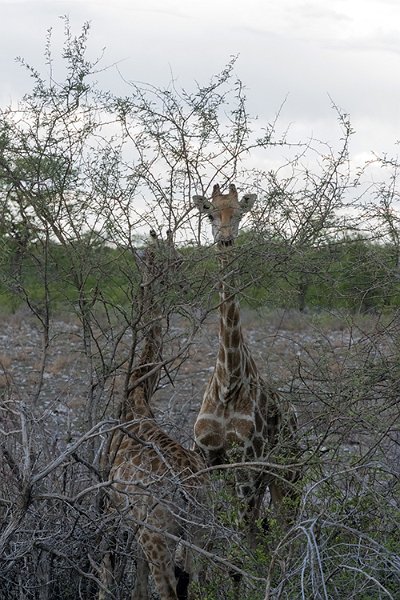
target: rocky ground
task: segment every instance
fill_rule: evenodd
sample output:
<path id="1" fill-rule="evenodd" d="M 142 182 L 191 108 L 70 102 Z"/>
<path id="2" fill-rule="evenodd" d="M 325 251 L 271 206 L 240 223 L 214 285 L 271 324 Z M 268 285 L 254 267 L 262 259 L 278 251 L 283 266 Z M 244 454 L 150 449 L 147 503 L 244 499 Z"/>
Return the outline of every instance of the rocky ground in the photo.
<path id="1" fill-rule="evenodd" d="M 98 344 L 92 342 L 92 361 L 85 350 L 81 324 L 74 318 L 57 318 L 51 322 L 48 341 L 44 337 L 42 324 L 26 312 L 22 311 L 14 315 L 3 317 L 0 326 L 0 386 L 5 401 L 22 401 L 29 409 L 33 408 L 37 418 L 53 422 L 57 436 L 70 440 L 83 433 L 90 415 L 99 419 L 106 414 L 114 414 L 122 393 L 126 367 L 123 354 L 129 352 L 129 339 L 118 343 L 118 352 L 121 358 L 113 375 L 104 380 L 98 375 L 105 371 L 102 363 L 108 356 L 103 348 L 114 345 L 115 338 L 108 341 L 99 335 Z M 341 370 L 348 368 L 349 350 L 359 349 L 358 354 L 362 356 L 362 345 L 376 330 L 376 323 L 371 319 L 355 324 L 333 316 L 309 315 L 279 311 L 267 315 L 243 310 L 243 324 L 247 341 L 251 348 L 258 366 L 265 377 L 270 377 L 284 394 L 304 387 L 303 377 L 314 377 L 314 371 L 321 368 L 321 357 L 325 357 L 322 366 L 331 377 L 341 377 Z M 218 323 L 215 314 L 201 328 L 194 337 L 183 360 L 177 361 L 168 368 L 168 374 L 162 377 L 159 390 L 154 399 L 154 406 L 166 427 L 177 427 L 175 434 L 185 443 L 189 443 L 193 423 L 200 405 L 204 388 L 213 368 L 217 349 Z M 189 333 L 183 319 L 175 318 L 170 325 L 171 348 L 177 350 L 187 343 Z"/>

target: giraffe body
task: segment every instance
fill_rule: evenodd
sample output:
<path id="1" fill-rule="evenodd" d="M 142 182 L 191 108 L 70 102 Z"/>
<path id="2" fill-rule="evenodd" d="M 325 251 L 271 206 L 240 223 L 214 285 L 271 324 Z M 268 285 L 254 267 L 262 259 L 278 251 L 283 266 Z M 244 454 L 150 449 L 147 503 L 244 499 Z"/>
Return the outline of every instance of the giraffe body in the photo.
<path id="1" fill-rule="evenodd" d="M 136 367 L 130 376 L 127 394 L 121 410 L 121 426 L 115 431 L 108 449 L 109 479 L 112 483 L 112 490 L 109 495 L 109 509 L 121 515 L 123 526 L 134 531 L 144 554 L 161 600 L 187 600 L 189 579 L 192 569 L 191 553 L 178 542 L 185 539 L 196 545 L 200 542 L 202 530 L 197 518 L 203 498 L 206 476 L 198 473 L 206 467 L 200 456 L 191 450 L 186 449 L 164 432 L 154 417 L 150 403 L 159 381 L 160 371 L 156 365 L 161 363 L 162 333 L 160 310 L 156 282 L 164 283 L 166 279 L 156 272 L 154 261 L 157 254 L 153 245 L 147 249 L 144 262 L 146 275 L 143 279 L 143 302 L 149 325 L 145 337 L 144 347 Z M 104 588 L 112 588 L 110 568 L 102 570 Z M 134 600 L 147 600 L 147 590 L 145 599 L 142 582 L 141 591 L 137 591 Z M 100 600 L 108 597 L 103 591 L 99 595 Z"/>
<path id="2" fill-rule="evenodd" d="M 195 475 L 205 467 L 204 462 L 192 451 L 185 449 L 162 430 L 151 414 L 146 415 L 138 412 L 134 419 L 124 425 L 123 429 L 113 442 L 111 451 L 114 456 L 110 477 L 114 482 L 111 503 L 125 518 L 126 525 L 137 531 L 137 539 L 143 550 L 155 582 L 161 600 L 174 600 L 187 597 L 186 592 L 180 598 L 177 594 L 176 566 L 184 573 L 190 574 L 191 570 L 190 558 L 185 552 L 180 564 L 176 563 L 177 540 L 169 537 L 184 538 L 197 545 L 199 536 L 196 527 L 191 528 L 187 518 L 189 513 L 192 520 L 198 511 L 202 487 L 205 483 L 205 477 Z M 142 395 L 142 391 L 136 391 L 135 398 Z"/>
<path id="3" fill-rule="evenodd" d="M 206 213 L 211 221 L 214 239 L 217 244 L 222 277 L 220 292 L 220 321 L 218 350 L 215 368 L 207 385 L 198 417 L 194 426 L 195 443 L 200 448 L 209 464 L 247 462 L 271 463 L 282 457 L 295 463 L 299 452 L 294 439 L 297 424 L 296 414 L 292 405 L 277 394 L 272 387 L 260 374 L 243 335 L 240 319 L 240 307 L 235 292 L 235 283 L 232 274 L 232 247 L 238 232 L 238 227 L 242 214 L 251 208 L 255 200 L 255 195 L 247 195 L 239 202 L 235 186 L 231 185 L 228 194 L 222 194 L 216 184 L 211 201 L 201 196 L 195 196 L 193 200 L 202 213 Z M 290 468 L 277 472 L 266 465 L 257 467 L 241 468 L 236 471 L 236 493 L 242 501 L 242 517 L 251 527 L 260 514 L 265 491 L 269 486 L 272 502 L 278 507 L 285 496 L 295 497 L 292 485 L 299 477 L 298 469 Z"/>

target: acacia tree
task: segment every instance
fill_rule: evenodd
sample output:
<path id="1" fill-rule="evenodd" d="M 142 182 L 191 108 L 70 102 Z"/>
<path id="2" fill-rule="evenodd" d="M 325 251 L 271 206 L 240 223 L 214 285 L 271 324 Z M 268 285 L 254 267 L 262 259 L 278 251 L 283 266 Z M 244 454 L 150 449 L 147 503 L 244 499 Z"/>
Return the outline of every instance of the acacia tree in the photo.
<path id="1" fill-rule="evenodd" d="M 233 60 L 207 84 L 191 90 L 132 84 L 124 98 L 100 90 L 93 80 L 102 62 L 87 60 L 88 26 L 75 38 L 65 20 L 65 42 L 62 54 L 63 76 L 56 76 L 60 64 L 52 55 L 50 34 L 44 51 L 48 68 L 46 77 L 22 61 L 35 85 L 17 107 L 0 111 L 0 147 L 2 278 L 3 293 L 27 304 L 30 314 L 20 318 L 39 325 L 41 348 L 36 366 L 24 379 L 16 362 L 3 360 L 1 452 L 2 467 L 0 546 L 2 550 L 1 585 L 8 597 L 90 598 L 99 584 L 100 542 L 110 523 L 100 510 L 101 491 L 111 484 L 100 476 L 100 455 L 108 433 L 118 425 L 118 400 L 126 390 L 129 370 L 141 345 L 146 320 L 140 300 L 140 275 L 135 265 L 135 253 L 148 229 L 166 230 L 181 243 L 179 270 L 172 259 L 160 276 L 170 279 L 169 289 L 161 300 L 166 319 L 164 373 L 158 395 L 162 425 L 187 445 L 191 440 L 191 429 L 200 401 L 205 374 L 189 369 L 204 351 L 194 354 L 207 330 L 207 318 L 217 305 L 216 291 L 220 274 L 203 236 L 204 227 L 191 212 L 192 194 L 206 194 L 217 181 L 222 187 L 231 181 L 259 192 L 259 200 L 232 263 L 243 295 L 270 285 L 278 287 L 278 301 L 287 293 L 287 282 L 297 290 L 300 308 L 304 308 L 311 273 L 328 271 L 324 255 L 314 264 L 315 249 L 343 244 L 343 231 L 352 232 L 355 224 L 342 211 L 351 207 L 352 191 L 359 182 L 350 177 L 349 140 L 352 132 L 348 117 L 338 111 L 343 140 L 337 152 L 322 144 L 295 145 L 293 158 L 278 172 L 252 170 L 251 153 L 271 152 L 277 146 L 293 151 L 284 136 L 278 137 L 276 120 L 265 128 L 248 114 L 244 86 L 235 76 Z M 247 598 L 358 597 L 359 591 L 369 598 L 394 597 L 399 575 L 395 532 L 398 501 L 396 497 L 394 424 L 398 418 L 396 322 L 382 329 L 379 319 L 369 326 L 345 314 L 342 338 L 318 325 L 318 318 L 310 317 L 311 336 L 293 334 L 279 367 L 271 343 L 265 359 L 283 393 L 290 393 L 299 410 L 305 464 L 303 503 L 297 521 L 287 533 L 273 520 L 267 543 L 262 542 L 256 552 L 246 547 L 236 525 L 235 500 L 229 488 L 217 483 L 218 496 L 212 522 L 214 547 L 202 556 L 214 566 L 206 589 L 197 591 L 200 598 L 229 598 L 231 587 L 225 576 L 226 568 L 244 574 Z M 127 597 L 136 575 L 130 560 L 137 555 L 133 538 L 121 536 L 118 599 Z M 273 332 L 262 318 L 250 337 L 280 340 L 282 322 Z M 61 385 L 55 380 L 55 355 L 61 342 L 64 353 L 77 359 L 59 363 Z M 179 394 L 179 387 L 193 390 L 189 399 Z M 397 236 L 397 223 L 390 219 L 391 234 Z M 206 348 L 215 343 L 215 337 L 206 337 Z"/>

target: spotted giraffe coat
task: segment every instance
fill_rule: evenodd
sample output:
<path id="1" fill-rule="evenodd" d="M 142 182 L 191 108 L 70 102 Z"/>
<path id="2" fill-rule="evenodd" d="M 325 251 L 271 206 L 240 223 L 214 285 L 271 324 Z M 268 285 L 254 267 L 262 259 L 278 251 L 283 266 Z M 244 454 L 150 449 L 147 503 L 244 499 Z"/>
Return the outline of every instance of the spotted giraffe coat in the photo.
<path id="1" fill-rule="evenodd" d="M 278 508 L 287 495 L 295 500 L 297 494 L 293 485 L 301 475 L 298 467 L 274 468 L 268 463 L 280 462 L 292 464 L 298 461 L 299 449 L 295 439 L 297 424 L 296 412 L 291 404 L 275 391 L 271 385 L 260 374 L 243 334 L 240 318 L 240 306 L 235 292 L 236 288 L 232 265 L 234 259 L 233 246 L 241 216 L 254 203 L 255 195 L 247 195 L 239 202 L 235 186 L 231 185 L 228 194 L 222 194 L 217 184 L 214 188 L 211 202 L 201 196 L 196 196 L 193 201 L 201 211 L 209 216 L 212 223 L 214 239 L 217 244 L 221 276 L 220 295 L 220 328 L 216 364 L 206 388 L 194 429 L 196 445 L 203 453 L 208 463 L 213 465 L 228 462 L 263 463 L 258 466 L 244 467 L 236 470 L 236 492 L 242 503 L 242 517 L 252 523 L 259 516 L 266 488 L 269 487 L 272 501 Z"/>

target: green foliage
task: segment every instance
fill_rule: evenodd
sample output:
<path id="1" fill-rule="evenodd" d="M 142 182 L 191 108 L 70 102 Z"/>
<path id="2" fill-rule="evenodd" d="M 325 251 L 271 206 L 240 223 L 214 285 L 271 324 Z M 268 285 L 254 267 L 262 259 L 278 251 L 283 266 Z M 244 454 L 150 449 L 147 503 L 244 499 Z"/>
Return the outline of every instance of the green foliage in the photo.
<path id="1" fill-rule="evenodd" d="M 39 305 L 50 301 L 52 312 L 74 311 L 74 307 L 84 296 L 91 304 L 102 303 L 111 306 L 129 306 L 138 288 L 139 276 L 133 255 L 130 251 L 114 250 L 105 246 L 79 243 L 63 246 L 51 242 L 46 249 L 40 242 L 31 244 L 25 249 L 18 273 L 13 270 L 13 261 L 16 251 L 16 245 L 14 240 L 3 238 L 2 273 L 0 284 L 0 302 L 3 309 L 14 310 L 26 302 Z"/>
<path id="2" fill-rule="evenodd" d="M 330 246 L 309 249 L 303 255 L 290 254 L 284 247 L 274 246 L 273 250 L 260 247 L 255 249 L 253 245 L 241 246 L 233 266 L 238 273 L 238 286 L 242 291 L 242 303 L 253 308 L 267 306 L 271 308 L 295 308 L 315 310 L 347 310 L 351 312 L 365 312 L 389 310 L 398 306 L 400 301 L 400 289 L 398 281 L 390 265 L 394 265 L 394 249 L 389 245 L 384 246 L 359 240 L 347 240 L 334 247 Z M 84 239 L 64 246 L 51 242 L 47 251 L 46 279 L 53 302 L 53 310 L 77 303 L 80 291 L 93 296 L 95 292 L 108 302 L 127 306 L 131 298 L 131 279 L 137 277 L 135 262 L 131 253 L 122 249 L 110 247 Z M 20 279 L 18 283 L 13 267 L 18 250 L 18 241 L 4 235 L 0 240 L 1 246 L 2 279 L 0 290 L 0 302 L 3 310 L 22 303 L 24 297 L 36 302 L 43 300 L 44 294 L 43 267 L 45 247 L 38 242 L 29 245 L 21 264 Z M 183 266 L 178 275 L 187 288 L 187 300 L 199 300 L 199 294 L 204 295 L 204 282 L 214 282 L 213 302 L 217 301 L 218 268 L 214 253 L 208 249 L 182 248 Z M 24 295 L 17 290 L 23 285 Z"/>
<path id="3" fill-rule="evenodd" d="M 345 239 L 335 243 L 331 242 L 317 247 L 298 247 L 254 237 L 250 232 L 242 236 L 238 246 L 236 268 L 238 275 L 238 284 L 243 290 L 243 301 L 255 309 L 262 306 L 317 310 L 345 310 L 362 313 L 389 309 L 398 305 L 400 300 L 400 289 L 395 270 L 396 252 L 394 247 L 389 244 L 384 245 L 360 239 Z"/>

